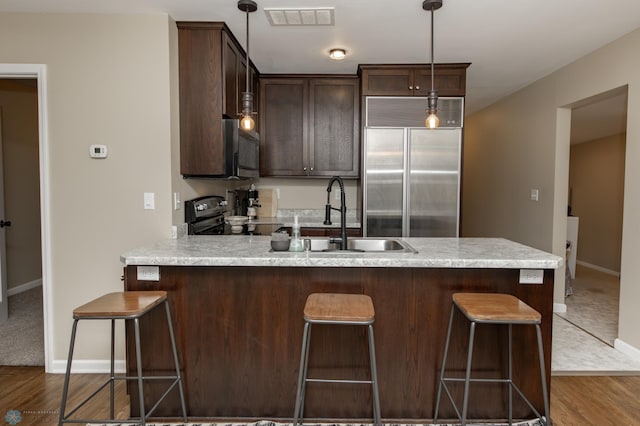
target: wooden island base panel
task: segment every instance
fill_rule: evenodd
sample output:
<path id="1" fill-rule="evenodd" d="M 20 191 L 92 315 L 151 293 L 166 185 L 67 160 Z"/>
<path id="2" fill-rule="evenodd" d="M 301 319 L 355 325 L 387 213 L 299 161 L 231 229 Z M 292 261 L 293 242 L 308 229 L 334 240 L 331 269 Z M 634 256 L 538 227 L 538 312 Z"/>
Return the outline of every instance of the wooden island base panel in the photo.
<path id="1" fill-rule="evenodd" d="M 138 281 L 136 265 L 145 263 L 139 257 L 123 255 L 126 290 L 167 290 L 174 317 L 176 336 L 179 347 L 189 416 L 197 418 L 252 419 L 291 419 L 293 415 L 303 326 L 303 308 L 308 294 L 322 292 L 367 294 L 372 298 L 375 308 L 375 331 L 381 413 L 384 422 L 427 422 L 432 419 L 452 296 L 456 292 L 500 292 L 514 295 L 541 313 L 544 349 L 548 384 L 550 371 L 554 269 L 559 263 L 558 257 L 547 255 L 554 266 L 544 268 L 543 284 L 519 284 L 519 267 L 401 267 L 261 266 L 162 266 L 158 260 L 146 264 L 160 265 L 160 281 Z M 365 330 L 360 327 L 336 327 L 314 326 L 309 364 L 309 376 L 352 378 L 368 379 L 368 356 Z M 368 385 L 339 385 L 309 383 L 304 414 L 307 421 L 371 419 L 371 391 Z M 541 413 L 543 406 L 537 357 L 535 330 L 531 327 L 514 326 L 514 380 Z M 504 377 L 508 363 L 506 359 L 507 338 L 506 329 L 485 324 L 477 329 L 473 365 L 476 377 Z M 171 370 L 172 362 L 164 316 L 152 312 L 141 326 L 148 331 L 142 338 L 144 374 L 165 374 Z M 498 384 L 473 384 L 470 396 L 469 419 L 505 419 L 508 398 L 507 386 Z M 458 314 L 454 321 L 455 340 L 451 342 L 447 374 L 465 371 L 468 336 L 468 323 Z M 181 412 L 177 392 L 158 408 L 156 416 L 177 416 Z M 515 395 L 514 400 L 514 418 L 534 418 L 533 412 Z M 456 418 L 451 406 L 444 397 L 440 412 L 440 419 Z M 162 387 L 149 386 L 149 401 L 157 398 Z M 132 414 L 137 412 L 138 403 L 135 392 L 131 392 Z M 135 372 L 136 360 L 131 357 L 126 360 L 129 372 Z M 131 350 L 132 336 L 129 332 L 127 344 Z M 461 399 L 462 386 L 454 392 Z M 418 239 L 408 239 L 415 247 Z M 414 256 L 430 256 L 422 251 Z"/>

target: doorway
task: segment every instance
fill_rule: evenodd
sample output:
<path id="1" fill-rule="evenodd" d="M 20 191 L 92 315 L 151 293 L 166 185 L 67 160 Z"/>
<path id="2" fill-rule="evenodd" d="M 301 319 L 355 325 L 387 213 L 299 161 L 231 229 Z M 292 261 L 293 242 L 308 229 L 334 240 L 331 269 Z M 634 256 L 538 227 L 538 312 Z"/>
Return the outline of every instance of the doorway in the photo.
<path id="1" fill-rule="evenodd" d="M 575 346 L 576 358 L 588 363 L 601 364 L 608 358 L 603 356 L 593 360 L 583 359 L 586 353 L 594 353 L 601 350 L 613 350 L 614 342 L 618 335 L 619 301 L 622 240 L 627 107 L 627 86 L 594 96 L 572 105 L 568 189 L 567 241 L 572 241 L 567 250 L 566 310 L 555 314 L 572 326 L 581 334 L 581 347 Z M 593 350 L 583 345 L 589 341 L 593 342 Z M 619 370 L 619 364 L 614 364 L 607 370 Z M 596 368 L 607 368 L 603 364 Z"/>
<path id="2" fill-rule="evenodd" d="M 39 160 L 38 103 L 37 78 L 0 78 L 0 107 L 2 124 L 2 162 L 3 178 L 0 182 L 0 194 L 4 202 L 1 243 L 4 257 L 2 275 L 3 281 L 3 310 L 8 314 L 5 321 L 0 325 L 0 335 L 4 343 L 0 349 L 0 365 L 44 365 L 44 321 L 42 293 L 42 262 Z"/>
<path id="3" fill-rule="evenodd" d="M 26 79 L 35 80 L 37 95 L 37 118 L 36 125 L 38 136 L 38 163 L 37 167 L 38 185 L 37 191 L 39 199 L 40 210 L 41 284 L 43 320 L 44 354 L 45 372 L 52 372 L 52 354 L 51 335 L 52 313 L 50 292 L 51 274 L 50 261 L 51 257 L 50 210 L 49 187 L 50 177 L 49 168 L 47 92 L 46 64 L 0 64 L 0 79 Z M 8 296 L 2 298 L 3 302 L 7 302 Z"/>

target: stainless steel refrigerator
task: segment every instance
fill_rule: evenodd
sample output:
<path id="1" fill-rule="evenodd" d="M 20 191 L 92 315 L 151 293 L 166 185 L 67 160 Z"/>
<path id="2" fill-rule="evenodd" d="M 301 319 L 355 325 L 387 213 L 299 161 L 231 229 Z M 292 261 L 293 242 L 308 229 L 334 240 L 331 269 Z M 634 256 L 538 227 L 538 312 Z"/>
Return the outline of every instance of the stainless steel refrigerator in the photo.
<path id="1" fill-rule="evenodd" d="M 364 146 L 363 203 L 363 232 L 365 236 L 406 237 L 457 237 L 459 233 L 460 185 L 463 103 L 463 98 L 439 98 L 441 127 L 429 131 L 424 125 L 426 98 L 409 98 L 367 97 L 366 104 Z"/>

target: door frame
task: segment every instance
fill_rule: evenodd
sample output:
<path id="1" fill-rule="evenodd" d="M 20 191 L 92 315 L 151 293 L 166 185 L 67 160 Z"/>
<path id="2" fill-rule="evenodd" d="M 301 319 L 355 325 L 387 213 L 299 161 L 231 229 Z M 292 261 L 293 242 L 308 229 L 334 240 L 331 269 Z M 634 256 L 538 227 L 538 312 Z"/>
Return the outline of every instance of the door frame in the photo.
<path id="1" fill-rule="evenodd" d="M 8 290 L 6 268 L 6 240 L 4 231 L 0 229 L 0 325 L 4 324 L 8 318 Z M 3 150 L 3 126 L 2 108 L 0 105 L 0 220 L 5 220 L 4 201 Z"/>
<path id="2" fill-rule="evenodd" d="M 38 110 L 39 155 L 40 195 L 42 270 L 43 311 L 44 327 L 44 346 L 45 372 L 52 372 L 53 346 L 52 326 L 53 322 L 53 310 L 51 294 L 52 282 L 51 260 L 50 181 L 50 163 L 48 133 L 47 68 L 45 64 L 0 64 L 0 78 L 37 78 Z"/>

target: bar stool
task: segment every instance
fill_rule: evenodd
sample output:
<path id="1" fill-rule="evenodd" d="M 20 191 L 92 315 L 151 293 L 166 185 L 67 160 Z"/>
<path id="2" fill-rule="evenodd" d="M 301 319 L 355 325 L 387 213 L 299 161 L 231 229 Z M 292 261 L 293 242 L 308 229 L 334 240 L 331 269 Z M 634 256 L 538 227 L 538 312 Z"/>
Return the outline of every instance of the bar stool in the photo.
<path id="1" fill-rule="evenodd" d="M 304 309 L 304 317 L 305 323 L 302 342 L 301 358 L 299 371 L 294 418 L 294 425 L 302 424 L 304 405 L 306 382 L 342 383 L 362 383 L 371 384 L 372 389 L 373 411 L 374 425 L 380 426 L 381 424 L 374 340 L 373 325 L 375 313 L 371 298 L 366 295 L 354 294 L 313 293 L 308 296 Z M 312 324 L 350 325 L 367 326 L 368 330 L 368 340 L 370 360 L 370 380 L 348 380 L 307 378 L 309 347 Z"/>
<path id="2" fill-rule="evenodd" d="M 514 296 L 506 294 L 482 293 L 457 293 L 452 295 L 452 305 L 444 352 L 435 408 L 434 423 L 437 423 L 439 406 L 443 387 L 452 404 L 462 426 L 466 426 L 470 382 L 508 383 L 509 387 L 508 402 L 508 419 L 510 426 L 513 422 L 512 405 L 512 390 L 516 391 L 545 426 L 549 426 L 549 406 L 542 339 L 540 324 L 541 314 Z M 512 325 L 536 325 L 538 354 L 545 413 L 543 417 L 533 406 L 516 384 L 512 380 Z M 508 349 L 509 355 L 508 378 L 488 379 L 471 379 L 471 367 L 476 324 L 495 324 L 508 325 Z M 465 378 L 444 377 L 454 315 L 456 308 L 470 321 L 470 331 Z M 464 382 L 463 405 L 461 414 L 447 386 L 447 382 Z"/>
<path id="3" fill-rule="evenodd" d="M 183 420 L 187 421 L 186 407 L 180 370 L 169 305 L 166 291 L 127 291 L 107 294 L 77 308 L 73 312 L 73 324 L 59 419 L 59 426 L 65 423 L 87 423 L 96 422 L 96 419 L 68 419 L 109 384 L 110 388 L 110 419 L 104 420 L 100 418 L 99 423 L 122 423 L 122 420 L 114 420 L 114 388 L 115 380 L 136 380 L 138 384 L 138 393 L 140 409 L 140 418 L 134 420 L 144 426 L 147 419 L 174 387 L 178 386 L 181 402 Z M 69 412 L 65 414 L 77 325 L 80 320 L 111 320 L 111 343 L 110 378 L 101 386 Z M 139 318 L 164 303 L 176 374 L 168 376 L 151 376 L 143 377 L 141 366 L 141 350 Z M 130 320 L 134 321 L 137 376 L 116 376 L 114 371 L 115 341 L 115 323 L 116 319 Z M 145 415 L 143 380 L 172 380 L 167 390 L 151 409 Z"/>

